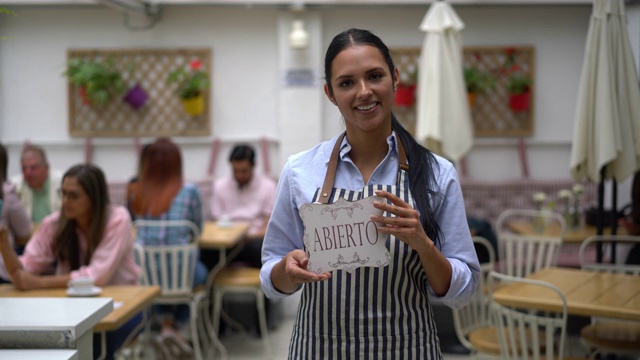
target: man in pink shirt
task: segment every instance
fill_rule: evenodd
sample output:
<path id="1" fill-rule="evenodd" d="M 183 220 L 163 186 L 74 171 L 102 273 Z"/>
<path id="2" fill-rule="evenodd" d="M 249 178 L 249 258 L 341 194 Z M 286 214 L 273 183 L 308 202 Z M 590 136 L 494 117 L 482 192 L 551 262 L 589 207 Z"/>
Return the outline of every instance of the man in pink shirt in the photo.
<path id="1" fill-rule="evenodd" d="M 212 200 L 212 215 L 215 220 L 236 221 L 249 222 L 250 226 L 243 249 L 233 260 L 243 262 L 253 267 L 260 268 L 262 264 L 261 259 L 262 242 L 270 215 L 273 209 L 275 196 L 276 184 L 272 178 L 254 172 L 255 164 L 255 152 L 253 148 L 247 145 L 237 145 L 231 151 L 229 159 L 232 169 L 232 175 L 219 179 L 214 182 Z"/>

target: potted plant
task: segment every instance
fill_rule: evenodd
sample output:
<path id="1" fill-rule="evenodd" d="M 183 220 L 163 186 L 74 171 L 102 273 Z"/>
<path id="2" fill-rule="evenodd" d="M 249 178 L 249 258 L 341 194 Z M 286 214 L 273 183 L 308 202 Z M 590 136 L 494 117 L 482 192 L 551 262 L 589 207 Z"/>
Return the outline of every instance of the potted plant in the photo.
<path id="1" fill-rule="evenodd" d="M 417 71 L 413 65 L 410 65 L 407 70 L 400 73 L 400 80 L 396 89 L 395 90 L 394 102 L 396 106 L 405 107 L 409 107 L 413 106 L 415 99 L 415 94 L 417 78 Z"/>
<path id="2" fill-rule="evenodd" d="M 110 58 L 103 61 L 93 60 L 89 60 L 81 58 L 73 58 L 69 60 L 67 69 L 63 75 L 67 76 L 71 83 L 79 87 L 79 92 L 83 99 L 83 104 L 102 107 L 106 105 L 116 96 L 122 93 L 126 88 L 124 81 L 120 72 L 116 67 L 114 60 Z"/>
<path id="3" fill-rule="evenodd" d="M 466 67 L 464 70 L 464 79 L 468 96 L 470 106 L 473 107 L 475 103 L 476 98 L 478 94 L 486 94 L 488 90 L 492 90 L 495 89 L 495 78 L 490 73 L 482 71 L 474 67 Z"/>
<path id="4" fill-rule="evenodd" d="M 506 89 L 509 95 L 509 107 L 514 111 L 524 111 L 528 110 L 530 101 L 530 92 L 531 80 L 528 76 L 521 74 L 511 74 L 509 76 Z"/>
<path id="5" fill-rule="evenodd" d="M 200 115 L 204 110 L 204 91 L 208 89 L 210 85 L 208 74 L 201 69 L 202 65 L 201 60 L 195 59 L 190 61 L 188 67 L 184 66 L 176 69 L 170 72 L 167 78 L 167 83 L 172 84 L 177 84 L 176 93 L 180 96 L 186 113 L 192 116 Z"/>

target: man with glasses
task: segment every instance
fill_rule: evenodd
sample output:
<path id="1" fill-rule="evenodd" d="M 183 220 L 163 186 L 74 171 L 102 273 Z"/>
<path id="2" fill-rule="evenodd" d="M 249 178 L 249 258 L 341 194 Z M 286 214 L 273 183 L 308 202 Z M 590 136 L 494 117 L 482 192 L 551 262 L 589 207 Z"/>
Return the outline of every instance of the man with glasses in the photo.
<path id="1" fill-rule="evenodd" d="M 21 159 L 22 174 L 14 176 L 11 180 L 16 186 L 16 190 L 20 198 L 23 205 L 34 223 L 39 224 L 44 217 L 61 208 L 62 203 L 60 190 L 62 175 L 60 171 L 50 171 L 45 151 L 42 147 L 34 145 L 28 145 L 22 150 Z"/>

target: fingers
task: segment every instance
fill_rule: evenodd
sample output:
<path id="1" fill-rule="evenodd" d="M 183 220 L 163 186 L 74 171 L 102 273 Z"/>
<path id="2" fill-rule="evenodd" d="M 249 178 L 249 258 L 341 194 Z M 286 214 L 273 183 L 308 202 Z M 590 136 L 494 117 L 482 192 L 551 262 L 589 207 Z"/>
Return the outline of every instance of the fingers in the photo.
<path id="1" fill-rule="evenodd" d="M 374 193 L 377 195 L 387 199 L 388 200 L 394 205 L 403 208 L 411 208 L 411 206 L 401 199 L 395 195 L 386 191 L 382 190 L 378 190 Z"/>
<path id="2" fill-rule="evenodd" d="M 331 277 L 330 273 L 317 274 L 307 270 L 309 260 L 306 253 L 301 250 L 294 250 L 289 254 L 289 258 L 286 263 L 285 272 L 291 281 L 299 284 L 325 280 Z"/>

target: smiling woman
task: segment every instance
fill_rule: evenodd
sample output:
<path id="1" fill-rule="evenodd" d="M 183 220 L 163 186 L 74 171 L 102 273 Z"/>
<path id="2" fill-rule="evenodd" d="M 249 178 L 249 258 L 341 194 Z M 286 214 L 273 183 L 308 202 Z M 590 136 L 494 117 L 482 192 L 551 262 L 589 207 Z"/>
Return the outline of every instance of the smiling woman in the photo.
<path id="1" fill-rule="evenodd" d="M 377 36 L 366 30 L 350 29 L 335 36 L 325 54 L 325 95 L 341 111 L 347 131 L 309 150 L 290 157 L 281 174 L 274 208 L 264 239 L 261 276 L 262 285 L 266 296 L 277 300 L 301 289 L 302 296 L 291 340 L 289 359 L 322 358 L 328 352 L 355 358 L 407 358 L 442 359 L 430 303 L 432 296 L 448 306 L 459 306 L 467 302 L 476 289 L 479 267 L 465 217 L 464 206 L 456 172 L 450 163 L 421 146 L 396 119 L 392 111 L 399 74 L 387 47 Z M 339 201 L 356 201 L 375 195 L 384 200 L 373 204 L 375 211 L 384 212 L 389 216 L 366 215 L 376 226 L 377 233 L 383 234 L 389 259 L 372 267 L 359 267 L 352 271 L 338 269 L 331 272 L 310 271 L 304 231 L 308 226 L 299 211 L 312 203 L 333 204 Z M 340 254 L 343 258 L 357 258 L 353 248 L 345 247 Z M 323 227 L 334 228 L 336 223 L 329 221 Z"/>

